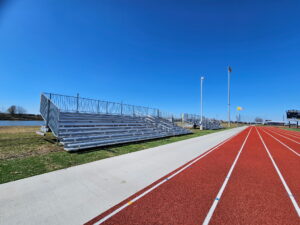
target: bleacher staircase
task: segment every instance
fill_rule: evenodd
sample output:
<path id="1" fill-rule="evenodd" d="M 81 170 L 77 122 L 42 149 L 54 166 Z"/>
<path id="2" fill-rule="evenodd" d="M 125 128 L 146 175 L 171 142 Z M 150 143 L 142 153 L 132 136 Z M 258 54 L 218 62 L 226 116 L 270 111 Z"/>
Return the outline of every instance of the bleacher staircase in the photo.
<path id="1" fill-rule="evenodd" d="M 64 146 L 64 150 L 71 151 L 115 144 L 125 143 L 158 138 L 187 134 L 192 132 L 188 130 L 178 126 L 166 119 L 149 115 L 141 116 L 118 115 L 108 114 L 89 113 L 69 112 L 61 111 L 47 96 L 42 94 L 41 99 L 41 114 L 54 134 Z"/>

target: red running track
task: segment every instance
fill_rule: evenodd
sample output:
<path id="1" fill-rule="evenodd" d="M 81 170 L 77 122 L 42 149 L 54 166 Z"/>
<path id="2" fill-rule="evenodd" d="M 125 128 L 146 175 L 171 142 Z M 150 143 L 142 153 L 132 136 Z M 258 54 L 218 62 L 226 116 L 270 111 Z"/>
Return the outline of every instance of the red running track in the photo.
<path id="1" fill-rule="evenodd" d="M 291 202 L 277 174 L 264 146 L 259 137 L 257 130 L 255 129 L 252 133 L 238 162 L 228 185 L 225 190 L 219 205 L 216 210 L 210 224 L 280 224 L 299 224 L 299 219 Z"/>
<path id="2" fill-rule="evenodd" d="M 290 147 L 290 149 L 286 148 L 286 149 L 294 152 L 299 158 L 300 156 L 300 138 L 298 141 L 297 139 L 280 132 L 281 131 L 277 131 L 277 129 L 264 128 L 263 131 L 264 132 L 270 136 L 276 141 L 280 143 L 281 142 L 289 147 Z"/>
<path id="3" fill-rule="evenodd" d="M 276 131 L 283 133 L 289 136 L 294 136 L 292 137 L 300 138 L 300 132 L 296 131 L 288 130 L 275 127 L 270 127 Z"/>
<path id="4" fill-rule="evenodd" d="M 298 204 L 299 206 L 300 204 L 300 157 L 296 155 L 291 151 L 288 150 L 285 146 L 280 143 L 276 141 L 271 137 L 262 131 L 261 134 L 273 157 L 276 163 L 280 169 L 282 174 L 290 188 Z M 298 151 L 299 153 L 300 148 L 298 145 L 297 148 L 293 148 Z M 259 128 L 260 131 L 265 129 Z"/>
<path id="5" fill-rule="evenodd" d="M 258 130 L 281 172 L 284 179 L 299 205 L 300 169 L 300 162 L 298 157 L 265 133 L 262 128 L 250 127 L 218 147 L 200 157 L 190 166 L 186 168 L 185 165 L 110 209 L 91 220 L 86 224 L 110 224 L 119 225 L 123 224 L 130 225 L 140 224 L 187 225 L 208 223 L 214 224 L 300 224 L 300 220 L 295 207 L 278 174 L 258 134 Z M 290 164 L 285 160 L 292 160 Z"/>
<path id="6" fill-rule="evenodd" d="M 266 128 L 267 130 L 275 132 L 281 135 L 283 135 L 288 138 L 292 139 L 299 142 L 300 140 L 300 136 L 297 135 L 289 132 L 285 132 L 287 131 L 279 128 L 267 127 Z"/>

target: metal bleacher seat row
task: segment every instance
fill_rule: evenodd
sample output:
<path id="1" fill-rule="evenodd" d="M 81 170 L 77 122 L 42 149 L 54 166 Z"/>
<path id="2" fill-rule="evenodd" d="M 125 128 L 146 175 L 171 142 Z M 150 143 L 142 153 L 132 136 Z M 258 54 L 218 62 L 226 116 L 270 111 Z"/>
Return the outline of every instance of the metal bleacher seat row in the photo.
<path id="1" fill-rule="evenodd" d="M 46 123 L 46 127 L 49 127 L 53 133 L 64 146 L 65 151 L 73 151 L 102 146 L 132 142 L 159 138 L 187 134 L 192 132 L 176 125 L 168 118 L 164 118 L 158 110 L 143 107 L 133 106 L 82 98 L 42 93 L 41 98 L 40 112 Z"/>

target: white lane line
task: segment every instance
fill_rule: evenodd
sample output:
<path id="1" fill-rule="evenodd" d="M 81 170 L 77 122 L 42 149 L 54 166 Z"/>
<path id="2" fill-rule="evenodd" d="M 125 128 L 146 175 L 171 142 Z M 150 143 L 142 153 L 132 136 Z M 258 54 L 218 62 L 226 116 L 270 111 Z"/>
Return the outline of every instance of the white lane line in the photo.
<path id="1" fill-rule="evenodd" d="M 291 148 L 287 145 L 282 142 L 275 137 L 269 133 L 265 131 L 263 130 L 265 129 L 262 129 L 264 133 L 268 134 L 270 136 L 276 140 L 287 148 L 299 157 L 300 155 L 300 154 Z"/>
<path id="2" fill-rule="evenodd" d="M 214 212 L 216 207 L 219 202 L 223 192 L 228 182 L 234 168 L 238 160 L 241 153 L 248 138 L 250 133 L 252 130 L 252 128 L 251 128 L 246 137 L 235 159 L 224 181 L 213 203 L 203 223 L 203 225 L 208 225 Z"/>
<path id="3" fill-rule="evenodd" d="M 213 151 L 217 149 L 224 144 L 243 132 L 245 130 L 243 130 L 241 131 L 235 135 L 225 140 L 203 154 L 199 156 L 191 162 L 176 172 L 170 176 L 164 179 L 152 187 L 148 189 L 139 195 L 123 205 L 118 208 L 109 214 L 93 224 L 99 225 L 100 224 L 101 224 L 107 220 L 133 203 L 144 196 L 158 187 L 164 183 L 180 173 L 207 155 Z"/>
<path id="4" fill-rule="evenodd" d="M 282 134 L 290 136 L 295 138 L 300 139 L 300 136 L 293 135 L 289 133 L 285 132 L 281 132 L 281 128 L 279 132 L 279 129 L 268 129 L 268 130 Z"/>
<path id="5" fill-rule="evenodd" d="M 298 215 L 300 218 L 300 210 L 299 206 L 296 201 L 292 193 L 284 179 L 280 171 L 273 158 L 260 133 L 257 128 L 257 131 L 262 142 L 264 146 L 266 151 L 267 151 L 268 155 L 272 162 L 274 167 L 280 178 L 281 182 L 282 182 L 285 189 L 288 195 L 291 200 Z"/>
<path id="6" fill-rule="evenodd" d="M 298 144 L 300 144 L 300 142 L 294 140 L 290 138 L 280 134 L 280 133 L 270 130 L 267 130 L 270 132 L 274 133 L 285 138 L 294 142 Z M 264 130 L 266 132 L 268 131 L 266 131 Z"/>
<path id="7" fill-rule="evenodd" d="M 275 130 L 281 131 L 281 132 L 295 137 L 300 138 L 300 133 L 296 131 L 294 131 L 283 129 L 278 128 Z"/>

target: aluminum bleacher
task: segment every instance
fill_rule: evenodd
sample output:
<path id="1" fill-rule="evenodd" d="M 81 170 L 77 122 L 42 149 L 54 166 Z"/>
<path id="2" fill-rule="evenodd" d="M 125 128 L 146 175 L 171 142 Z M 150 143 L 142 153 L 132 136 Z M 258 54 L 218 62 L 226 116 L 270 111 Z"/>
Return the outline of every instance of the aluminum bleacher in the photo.
<path id="1" fill-rule="evenodd" d="M 53 94 L 43 93 L 41 97 L 40 111 L 42 116 L 46 122 L 46 127 L 50 128 L 53 133 L 64 146 L 64 149 L 68 151 L 75 151 L 88 148 L 139 141 L 186 134 L 191 133 L 191 131 L 178 126 L 172 122 L 172 115 L 163 113 L 157 109 L 150 108 L 103 101 L 76 97 Z"/>
<path id="2" fill-rule="evenodd" d="M 203 117 L 201 122 L 201 117 L 198 115 L 189 114 L 185 113 L 184 115 L 183 113 L 182 119 L 186 124 L 190 124 L 190 125 L 199 127 L 202 123 L 203 129 L 208 130 L 214 130 L 223 128 L 220 121 L 215 119 L 211 119 L 204 117 Z"/>

